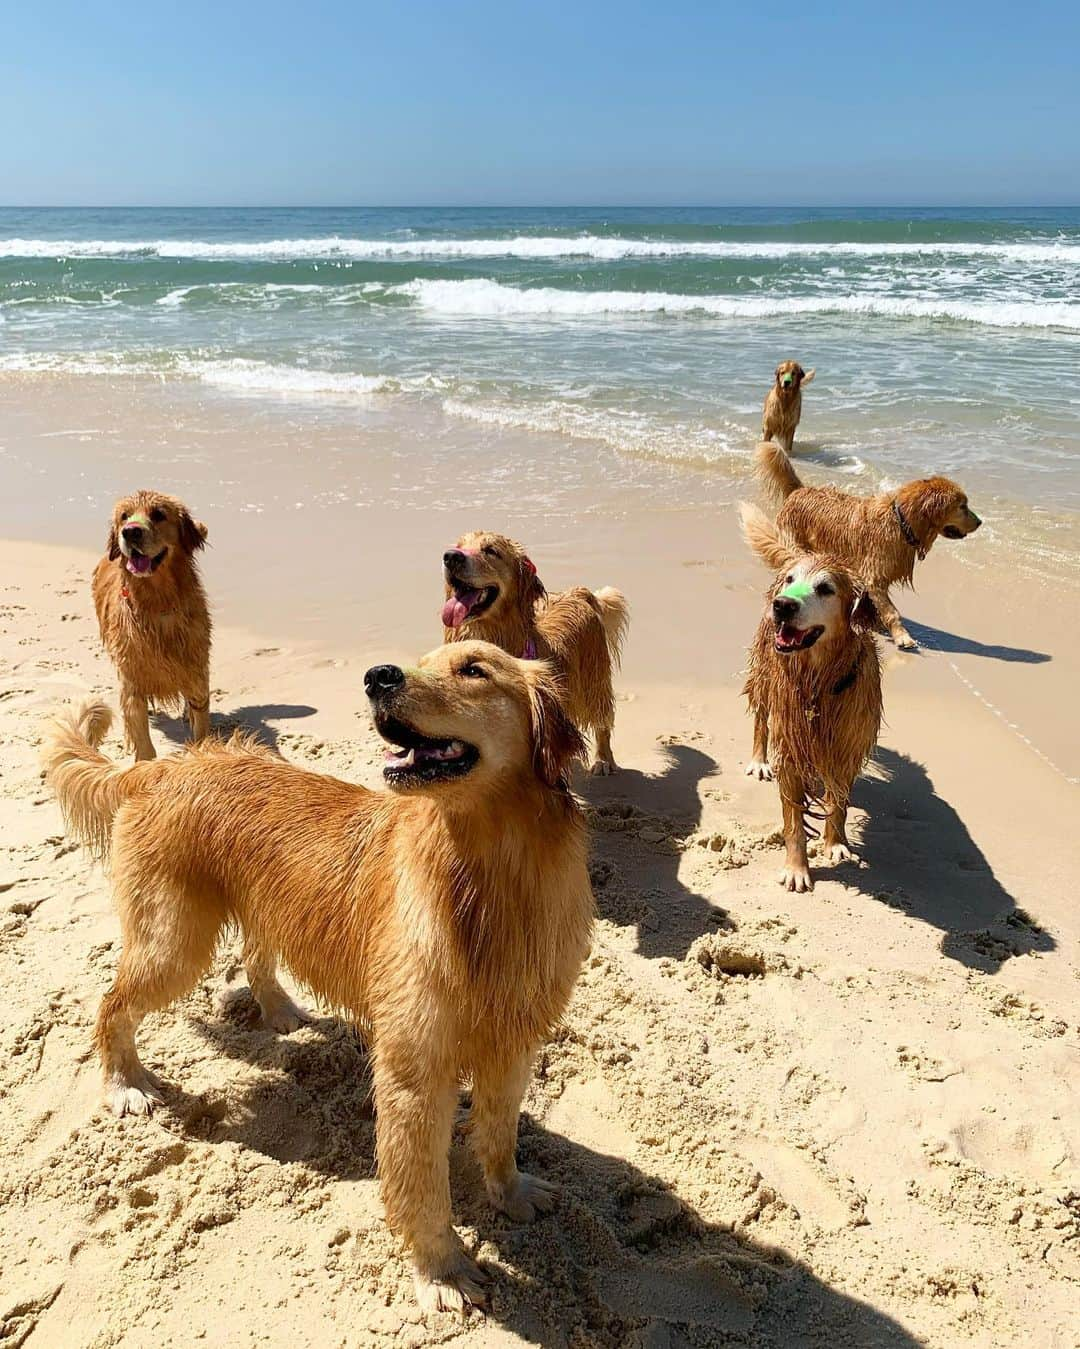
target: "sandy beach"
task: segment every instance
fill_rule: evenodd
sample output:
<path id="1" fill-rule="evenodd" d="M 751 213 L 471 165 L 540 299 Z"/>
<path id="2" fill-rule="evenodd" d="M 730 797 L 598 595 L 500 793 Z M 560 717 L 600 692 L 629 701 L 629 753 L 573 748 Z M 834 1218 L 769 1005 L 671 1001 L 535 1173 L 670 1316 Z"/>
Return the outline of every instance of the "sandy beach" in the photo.
<path id="1" fill-rule="evenodd" d="M 176 398 L 167 387 L 25 378 L 9 382 L 1 433 L 13 488 L 0 513 L 0 974 L 9 1004 L 0 1031 L 0 1099 L 7 1145 L 0 1169 L 0 1342 L 17 1346 L 441 1344 L 587 1346 L 1075 1346 L 1080 1256 L 1080 1128 L 1074 1103 L 1080 1054 L 1077 795 L 1080 737 L 1073 701 L 1075 591 L 1019 564 L 1000 519 L 964 545 L 939 544 L 900 605 L 926 650 L 909 657 L 884 646 L 886 725 L 874 766 L 856 790 L 853 832 L 864 864 L 818 871 L 812 896 L 780 890 L 777 789 L 742 775 L 750 743 L 739 675 L 767 579 L 737 539 L 733 503 L 754 488 L 736 473 L 665 498 L 656 483 L 605 484 L 602 467 L 545 506 L 539 483 L 505 484 L 502 508 L 470 509 L 467 482 L 507 461 L 511 432 L 486 432 L 466 463 L 455 441 L 425 459 L 410 506 L 394 497 L 395 435 L 374 409 L 353 417 Z M 214 729 L 248 726 L 293 762 L 375 787 L 382 755 L 362 697 L 362 673 L 373 661 L 412 657 L 438 642 L 439 556 L 464 527 L 503 528 L 526 541 L 547 585 L 618 583 L 634 611 L 619 693 L 615 778 L 576 782 L 592 820 L 596 936 L 563 1028 L 542 1052 L 521 1120 L 521 1163 L 563 1186 L 556 1212 L 518 1229 L 488 1209 L 466 1147 L 456 1142 L 451 1161 L 456 1222 L 497 1276 L 490 1316 L 421 1318 L 401 1250 L 382 1220 L 373 1171 L 373 1130 L 363 1044 L 329 1013 L 284 1039 L 254 1027 L 234 943 L 192 997 L 144 1024 L 144 1059 L 167 1083 L 167 1105 L 147 1121 L 105 1114 L 89 1034 L 118 955 L 118 932 L 102 870 L 68 838 L 36 761 L 42 719 L 58 702 L 96 692 L 115 702 L 115 678 L 98 644 L 88 585 L 114 495 L 143 484 L 180 492 L 211 528 L 203 571 L 217 624 L 212 674 Z M 153 731 L 161 753 L 178 746 L 183 728 L 160 716 Z M 555 434 L 530 446 L 532 463 L 560 451 Z"/>

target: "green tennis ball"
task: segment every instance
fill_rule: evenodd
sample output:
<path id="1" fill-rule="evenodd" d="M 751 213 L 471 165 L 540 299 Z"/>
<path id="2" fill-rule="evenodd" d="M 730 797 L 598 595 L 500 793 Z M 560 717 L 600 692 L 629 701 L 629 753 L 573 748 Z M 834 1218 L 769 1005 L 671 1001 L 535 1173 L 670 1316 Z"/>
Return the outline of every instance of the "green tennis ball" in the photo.
<path id="1" fill-rule="evenodd" d="M 793 382 L 793 375 L 789 373 L 781 376 L 781 383 L 786 386 L 790 386 Z"/>
<path id="2" fill-rule="evenodd" d="M 798 581 L 787 585 L 780 593 L 780 598 L 790 598 L 801 602 L 810 599 L 813 593 L 813 587 L 806 581 Z"/>

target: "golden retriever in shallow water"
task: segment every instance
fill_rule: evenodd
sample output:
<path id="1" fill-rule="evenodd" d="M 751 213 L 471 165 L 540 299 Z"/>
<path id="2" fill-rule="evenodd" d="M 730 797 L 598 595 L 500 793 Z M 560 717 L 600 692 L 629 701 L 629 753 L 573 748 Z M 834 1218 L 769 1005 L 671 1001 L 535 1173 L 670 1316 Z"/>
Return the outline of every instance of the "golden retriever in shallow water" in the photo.
<path id="1" fill-rule="evenodd" d="M 502 535 L 480 531 L 466 534 L 443 556 L 446 597 L 441 614 L 446 642 L 479 639 L 493 642 L 515 656 L 549 659 L 565 682 L 567 712 L 574 723 L 595 737 L 595 755 L 589 770 L 596 776 L 616 771 L 611 744 L 615 710 L 612 670 L 618 665 L 629 619 L 627 600 L 618 590 L 606 586 L 595 593 L 581 586 L 548 596 L 533 564 L 520 545 Z"/>
<path id="2" fill-rule="evenodd" d="M 775 440 L 788 453 L 792 452 L 795 433 L 801 418 L 802 388 L 810 383 L 815 375 L 815 370 L 804 371 L 800 364 L 793 360 L 787 360 L 777 366 L 774 377 L 774 382 L 766 396 L 763 408 L 762 440 Z"/>
<path id="3" fill-rule="evenodd" d="M 879 657 L 872 631 L 878 619 L 867 594 L 838 558 L 798 554 L 781 541 L 772 523 L 755 507 L 743 506 L 743 526 L 749 545 L 778 573 L 766 597 L 766 608 L 750 652 L 748 676 L 744 688 L 754 720 L 754 745 L 747 774 L 779 782 L 787 860 L 780 882 L 789 890 L 803 892 L 813 888 L 808 865 L 804 815 L 808 803 L 819 802 L 824 812 L 823 853 L 833 863 L 853 859 L 844 830 L 851 787 L 877 742 L 882 705 Z"/>
<path id="4" fill-rule="evenodd" d="M 918 649 L 888 593 L 892 584 L 912 585 L 914 564 L 925 559 L 938 535 L 960 540 L 980 527 L 981 520 L 969 507 L 966 494 L 958 484 L 941 476 L 911 481 L 893 492 L 873 497 L 859 497 L 832 487 L 804 487 L 785 453 L 774 444 L 762 442 L 756 447 L 755 467 L 768 492 L 783 501 L 776 520 L 778 530 L 796 548 L 811 552 L 824 552 L 838 558 L 865 582 L 879 617 L 900 649 Z"/>
<path id="5" fill-rule="evenodd" d="M 194 554 L 204 547 L 208 531 L 176 497 L 144 489 L 120 500 L 114 507 L 104 558 L 96 566 L 92 582 L 92 594 L 104 647 L 118 669 L 126 743 L 140 761 L 156 757 L 149 730 L 148 699 L 163 707 L 183 702 L 195 741 L 209 734 L 209 665 L 211 621 Z"/>
<path id="6" fill-rule="evenodd" d="M 71 827 L 98 851 L 110 851 L 123 944 L 115 982 L 101 1005 L 95 1034 L 109 1106 L 118 1114 L 148 1112 L 161 1094 L 136 1054 L 135 1037 L 141 1018 L 185 995 L 205 972 L 224 926 L 239 925 L 252 991 L 269 1025 L 286 1032 L 301 1016 L 274 977 L 278 958 L 328 1004 L 348 1009 L 371 1034 L 379 1173 L 387 1218 L 411 1248 L 418 1298 L 427 1309 L 483 1304 L 486 1278 L 451 1226 L 448 1153 L 460 1081 L 472 1079 L 471 1138 L 492 1204 L 519 1222 L 553 1205 L 553 1186 L 516 1170 L 515 1153 L 519 1108 L 535 1051 L 560 1018 L 588 947 L 593 913 L 583 817 L 565 783 L 569 762 L 584 746 L 561 706 L 558 683 L 547 662 L 517 660 L 489 643 L 444 644 L 412 669 L 376 665 L 364 676 L 377 728 L 392 746 L 383 772 L 390 792 L 375 792 L 298 768 L 239 739 L 226 745 L 210 739 L 171 758 L 121 768 L 98 751 L 110 714 L 100 703 L 56 720 L 47 736 L 45 767 Z"/>

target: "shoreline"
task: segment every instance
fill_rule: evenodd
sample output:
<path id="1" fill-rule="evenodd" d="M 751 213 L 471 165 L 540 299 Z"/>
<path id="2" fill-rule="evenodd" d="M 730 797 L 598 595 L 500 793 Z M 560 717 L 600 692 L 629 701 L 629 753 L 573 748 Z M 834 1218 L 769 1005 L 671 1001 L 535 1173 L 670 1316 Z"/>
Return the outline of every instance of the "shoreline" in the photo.
<path id="1" fill-rule="evenodd" d="M 230 426 L 248 422 L 260 428 L 275 448 L 310 434 L 320 438 L 347 437 L 369 454 L 389 444 L 421 442 L 421 461 L 452 449 L 503 445 L 559 454 L 573 474 L 566 483 L 546 483 L 552 489 L 579 487 L 598 460 L 617 469 L 617 486 L 628 502 L 653 497 L 675 510 L 690 503 L 695 489 L 713 506 L 734 486 L 746 489 L 766 384 L 744 390 L 745 398 L 711 425 L 683 422 L 659 427 L 633 410 L 614 422 L 611 408 L 590 408 L 588 404 L 536 402 L 534 397 L 469 401 L 450 381 L 437 376 L 361 374 L 355 371 L 279 365 L 239 357 L 222 359 L 222 379 L 199 373 L 200 360 L 186 356 L 164 369 L 131 368 L 88 352 L 88 368 L 52 368 L 53 353 L 42 352 L 42 368 L 0 367 L 0 389 L 7 395 L 3 415 L 25 423 L 27 437 L 61 441 L 120 436 L 133 408 L 166 434 L 184 424 Z M 809 393 L 795 458 L 810 480 L 829 481 L 858 493 L 882 491 L 911 478 L 940 471 L 962 480 L 1004 530 L 1004 545 L 1022 550 L 1033 528 L 1032 562 L 1067 562 L 1060 574 L 1071 575 L 1071 562 L 1080 556 L 1080 509 L 1067 456 L 1052 471 L 1016 459 L 964 462 L 955 460 L 948 422 L 941 422 L 937 446 L 886 441 L 858 442 L 856 426 L 836 426 L 811 406 Z M 43 396 L 67 409 L 68 428 L 35 416 Z M 109 426 L 84 425 L 86 416 L 107 409 Z M 1070 486 L 1062 495 L 1055 486 L 1063 472 Z M 521 459 L 530 464 L 538 455 L 525 452 Z"/>

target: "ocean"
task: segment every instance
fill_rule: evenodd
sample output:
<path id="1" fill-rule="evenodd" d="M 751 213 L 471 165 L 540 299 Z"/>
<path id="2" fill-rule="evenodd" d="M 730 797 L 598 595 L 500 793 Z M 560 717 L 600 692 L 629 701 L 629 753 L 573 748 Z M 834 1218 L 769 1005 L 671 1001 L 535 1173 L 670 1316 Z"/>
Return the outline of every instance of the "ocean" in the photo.
<path id="1" fill-rule="evenodd" d="M 48 371 L 86 377 L 145 375 L 217 395 L 287 404 L 295 426 L 310 414 L 422 417 L 425 409 L 458 426 L 458 443 L 509 431 L 531 435 L 551 479 L 577 459 L 630 482 L 651 464 L 650 490 L 711 499 L 710 484 L 744 473 L 775 363 L 791 356 L 818 374 L 806 393 L 799 444 L 823 475 L 864 489 L 937 470 L 962 479 L 973 495 L 1040 510 L 1051 523 L 1080 511 L 1080 209 L 429 209 L 0 209 L 0 377 Z"/>

